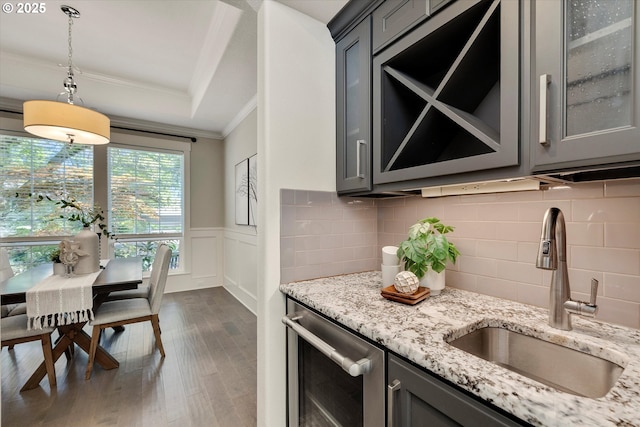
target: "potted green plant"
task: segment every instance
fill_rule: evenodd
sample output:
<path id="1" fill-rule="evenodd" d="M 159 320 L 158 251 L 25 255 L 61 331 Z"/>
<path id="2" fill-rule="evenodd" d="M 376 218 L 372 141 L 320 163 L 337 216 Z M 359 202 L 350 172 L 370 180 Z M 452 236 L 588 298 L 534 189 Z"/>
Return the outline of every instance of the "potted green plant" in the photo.
<path id="1" fill-rule="evenodd" d="M 105 219 L 103 210 L 97 205 L 89 206 L 82 204 L 72 197 L 65 197 L 53 198 L 48 195 L 27 193 L 25 194 L 16 193 L 16 197 L 26 197 L 34 199 L 37 202 L 47 201 L 53 203 L 61 209 L 60 218 L 72 222 L 82 223 L 83 229 L 73 237 L 74 241 L 79 244 L 81 249 L 87 254 L 78 261 L 75 267 L 76 274 L 86 274 L 95 272 L 99 270 L 100 266 L 99 241 L 101 236 L 105 236 L 108 238 L 116 239 L 115 235 L 107 230 L 107 226 L 104 221 Z"/>
<path id="2" fill-rule="evenodd" d="M 58 247 L 51 252 L 49 256 L 50 261 L 53 263 L 53 273 L 56 275 L 63 275 L 65 271 L 64 265 L 62 263 L 60 259 L 60 248 Z"/>
<path id="3" fill-rule="evenodd" d="M 409 228 L 408 238 L 399 244 L 397 254 L 398 258 L 404 262 L 405 269 L 412 272 L 431 289 L 432 294 L 438 294 L 444 286 L 444 271 L 448 261 L 455 263 L 459 252 L 453 243 L 449 241 L 445 235 L 453 231 L 454 227 L 442 224 L 438 218 L 430 217 L 421 220 Z"/>

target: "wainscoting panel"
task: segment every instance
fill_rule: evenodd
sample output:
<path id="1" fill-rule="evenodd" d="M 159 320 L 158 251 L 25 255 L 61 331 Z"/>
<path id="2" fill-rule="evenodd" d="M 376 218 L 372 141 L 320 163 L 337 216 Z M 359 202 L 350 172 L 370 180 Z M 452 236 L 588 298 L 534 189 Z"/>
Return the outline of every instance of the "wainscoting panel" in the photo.
<path id="1" fill-rule="evenodd" d="M 188 253 L 185 258 L 188 265 L 183 266 L 185 272 L 181 273 L 170 274 L 168 278 L 166 290 L 167 293 L 199 289 L 218 286 L 222 286 L 223 282 L 223 273 L 224 263 L 222 258 L 223 254 L 223 248 L 224 228 L 198 228 L 196 229 L 191 229 L 185 240 Z"/>
<path id="2" fill-rule="evenodd" d="M 224 287 L 252 312 L 257 314 L 257 236 L 254 234 L 239 232 L 234 230 L 226 229 L 224 235 Z M 247 229 L 254 231 L 253 227 Z"/>

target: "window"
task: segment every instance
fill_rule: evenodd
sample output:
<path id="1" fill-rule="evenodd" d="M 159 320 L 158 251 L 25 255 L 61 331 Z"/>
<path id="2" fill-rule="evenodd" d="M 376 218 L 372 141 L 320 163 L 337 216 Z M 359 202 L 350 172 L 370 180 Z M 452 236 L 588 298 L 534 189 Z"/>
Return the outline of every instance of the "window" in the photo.
<path id="1" fill-rule="evenodd" d="M 158 243 L 167 243 L 172 250 L 171 268 L 179 268 L 180 243 L 183 236 L 184 224 L 184 154 L 180 152 L 173 152 L 117 146 L 108 146 L 109 204 L 109 229 L 119 237 L 114 246 L 116 257 L 127 256 L 142 256 L 145 269 L 152 263 Z"/>
<path id="2" fill-rule="evenodd" d="M 73 235 L 80 230 L 80 225 L 66 221 L 60 217 L 60 211 L 55 204 L 46 200 L 40 201 L 31 195 L 58 197 L 71 195 L 82 204 L 91 206 L 93 202 L 93 150 L 92 146 L 74 145 L 36 138 L 2 134 L 0 138 L 0 229 L 0 237 L 4 241 L 13 243 L 8 249 L 15 271 L 20 271 L 34 265 L 47 261 L 57 242 L 65 236 Z"/>
<path id="3" fill-rule="evenodd" d="M 160 243 L 167 243 L 173 251 L 170 268 L 181 269 L 185 232 L 188 227 L 187 212 L 188 197 L 184 179 L 188 171 L 190 143 L 126 134 L 112 134 L 112 140 L 120 140 L 103 147 L 76 145 L 37 138 L 20 131 L 22 121 L 3 118 L 3 128 L 0 132 L 0 245 L 8 250 L 12 267 L 16 273 L 50 260 L 50 254 L 62 239 L 75 235 L 80 229 L 80 225 L 60 218 L 60 208 L 53 203 L 27 196 L 40 194 L 58 197 L 71 197 L 88 206 L 98 203 L 105 211 L 109 230 L 117 234 L 117 240 L 103 241 L 101 248 L 103 257 L 141 256 L 146 271 L 155 257 L 155 250 Z"/>

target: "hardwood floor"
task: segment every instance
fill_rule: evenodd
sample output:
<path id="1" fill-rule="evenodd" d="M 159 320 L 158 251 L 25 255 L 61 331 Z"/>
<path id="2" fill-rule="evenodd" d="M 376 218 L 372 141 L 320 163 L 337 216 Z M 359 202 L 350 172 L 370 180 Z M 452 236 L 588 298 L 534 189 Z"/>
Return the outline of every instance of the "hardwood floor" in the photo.
<path id="1" fill-rule="evenodd" d="M 89 382 L 83 379 L 88 356 L 77 348 L 74 357 L 69 363 L 63 355 L 56 364 L 57 386 L 51 389 L 45 377 L 37 389 L 19 393 L 20 388 L 43 359 L 40 342 L 17 345 L 14 350 L 2 349 L 1 356 L 2 396 L 2 426 L 48 426 L 113 426 L 124 427 L 137 426 L 170 427 L 195 426 L 256 426 L 256 317 L 225 290 L 220 287 L 164 295 L 160 320 L 166 357 L 163 361 L 155 347 L 151 322 L 129 325 L 120 334 L 106 329 L 100 342 L 120 363 L 120 368 L 106 371 L 97 365 Z"/>

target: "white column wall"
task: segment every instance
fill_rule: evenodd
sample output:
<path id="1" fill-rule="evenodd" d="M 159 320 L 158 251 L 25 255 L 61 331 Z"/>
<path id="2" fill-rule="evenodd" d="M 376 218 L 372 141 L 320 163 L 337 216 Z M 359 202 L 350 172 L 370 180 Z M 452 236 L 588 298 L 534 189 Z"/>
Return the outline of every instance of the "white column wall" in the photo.
<path id="1" fill-rule="evenodd" d="M 272 0 L 265 0 L 258 14 L 258 183 L 261 200 L 258 207 L 258 306 L 258 384 L 257 418 L 259 426 L 286 426 L 286 405 L 285 330 L 280 320 L 285 312 L 284 296 L 279 292 L 280 273 L 280 188 L 335 191 L 335 46 L 325 25 L 311 18 Z"/>

